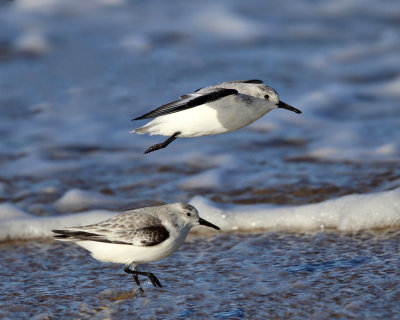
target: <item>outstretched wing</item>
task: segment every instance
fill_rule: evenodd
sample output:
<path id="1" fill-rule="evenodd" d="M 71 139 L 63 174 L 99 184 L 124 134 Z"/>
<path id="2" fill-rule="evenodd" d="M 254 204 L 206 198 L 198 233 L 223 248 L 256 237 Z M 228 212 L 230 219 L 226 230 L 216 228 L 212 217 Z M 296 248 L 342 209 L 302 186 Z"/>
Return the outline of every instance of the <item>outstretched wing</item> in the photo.
<path id="1" fill-rule="evenodd" d="M 229 81 L 218 84 L 214 86 L 204 87 L 200 88 L 195 91 L 195 93 L 197 93 L 201 91 L 205 92 L 209 92 L 214 90 L 217 88 L 225 88 L 226 85 L 238 84 L 242 83 L 259 84 L 263 84 L 263 82 L 262 80 L 252 79 L 250 80 L 241 80 Z"/>
<path id="2" fill-rule="evenodd" d="M 177 112 L 189 109 L 197 106 L 215 101 L 223 98 L 230 95 L 237 95 L 238 91 L 234 89 L 216 88 L 214 91 L 208 92 L 204 94 L 193 94 L 185 95 L 181 96 L 179 100 L 166 104 L 154 110 L 139 117 L 133 119 L 131 120 L 136 120 L 152 118 Z"/>

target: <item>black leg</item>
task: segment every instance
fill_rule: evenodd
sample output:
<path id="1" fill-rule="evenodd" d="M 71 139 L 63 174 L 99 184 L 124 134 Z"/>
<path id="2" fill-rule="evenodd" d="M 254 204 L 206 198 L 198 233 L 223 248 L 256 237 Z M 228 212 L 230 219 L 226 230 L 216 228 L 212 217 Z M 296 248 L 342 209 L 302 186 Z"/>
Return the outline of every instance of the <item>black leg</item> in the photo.
<path id="1" fill-rule="evenodd" d="M 138 275 L 137 274 L 133 274 L 133 277 L 137 285 L 140 286 L 141 285 L 139 281 Z"/>
<path id="2" fill-rule="evenodd" d="M 147 276 L 155 287 L 162 287 L 162 286 L 157 277 L 152 273 L 148 272 L 144 272 L 134 271 L 136 274 L 141 275 Z"/>
<path id="3" fill-rule="evenodd" d="M 131 265 L 126 265 L 124 268 L 124 270 L 125 272 L 133 275 L 133 278 L 138 286 L 140 286 L 141 285 L 138 278 L 138 275 L 132 271 L 129 267 Z"/>
<path id="4" fill-rule="evenodd" d="M 148 148 L 144 153 L 145 154 L 161 149 L 167 147 L 170 143 L 174 141 L 179 134 L 181 134 L 181 132 L 179 131 L 177 132 L 176 132 L 170 137 L 168 139 L 161 143 L 156 144 Z"/>
<path id="5" fill-rule="evenodd" d="M 125 265 L 124 271 L 128 273 L 133 275 L 134 281 L 135 279 L 136 284 L 140 286 L 140 281 L 139 283 L 138 275 L 142 275 L 147 276 L 155 287 L 162 287 L 162 286 L 158 279 L 153 273 L 147 272 L 142 272 L 134 270 L 132 270 L 128 267 L 130 266 L 128 264 L 126 267 Z"/>

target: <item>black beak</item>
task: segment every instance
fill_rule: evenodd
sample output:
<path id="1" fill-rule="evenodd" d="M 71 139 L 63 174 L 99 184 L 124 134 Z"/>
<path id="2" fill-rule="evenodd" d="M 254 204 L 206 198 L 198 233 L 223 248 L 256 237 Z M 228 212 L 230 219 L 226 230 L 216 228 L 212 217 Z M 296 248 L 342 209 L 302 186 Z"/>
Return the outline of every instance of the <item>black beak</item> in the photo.
<path id="1" fill-rule="evenodd" d="M 301 111 L 281 101 L 280 100 L 277 104 L 277 107 L 280 108 L 286 109 L 292 111 L 296 113 L 302 113 Z"/>
<path id="2" fill-rule="evenodd" d="M 213 228 L 217 230 L 219 230 L 221 229 L 217 226 L 201 218 L 200 217 L 198 221 L 200 225 L 208 226 L 209 227 Z"/>

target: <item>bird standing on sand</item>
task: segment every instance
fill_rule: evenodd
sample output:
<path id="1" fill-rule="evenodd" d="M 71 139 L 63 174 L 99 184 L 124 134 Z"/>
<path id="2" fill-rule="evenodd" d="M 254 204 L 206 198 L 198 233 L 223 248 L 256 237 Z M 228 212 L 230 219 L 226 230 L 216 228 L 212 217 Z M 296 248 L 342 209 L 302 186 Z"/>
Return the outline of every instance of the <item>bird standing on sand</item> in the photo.
<path id="1" fill-rule="evenodd" d="M 145 125 L 132 131 L 139 134 L 144 134 L 170 136 L 163 142 L 150 147 L 143 153 L 148 153 L 166 147 L 178 137 L 184 138 L 220 134 L 237 130 L 248 125 L 258 119 L 271 110 L 277 108 L 283 108 L 300 114 L 301 111 L 279 100 L 277 92 L 273 89 L 263 84 L 262 80 L 244 80 L 242 81 L 230 81 L 199 89 L 193 93 L 181 96 L 179 100 L 171 102 L 132 120 L 156 118 Z"/>
<path id="2" fill-rule="evenodd" d="M 199 225 L 204 225 L 219 230 L 217 226 L 199 217 L 198 211 L 193 206 L 183 203 L 175 203 L 161 206 L 149 207 L 128 211 L 108 220 L 87 226 L 77 227 L 72 227 L 62 230 L 53 230 L 55 239 L 65 241 L 72 241 L 91 252 L 94 258 L 101 261 L 125 264 L 124 271 L 133 275 L 136 284 L 140 285 L 138 275 L 147 276 L 155 287 L 162 287 L 156 276 L 149 272 L 142 272 L 137 270 L 138 265 L 160 260 L 170 255 L 182 245 L 192 227 Z"/>

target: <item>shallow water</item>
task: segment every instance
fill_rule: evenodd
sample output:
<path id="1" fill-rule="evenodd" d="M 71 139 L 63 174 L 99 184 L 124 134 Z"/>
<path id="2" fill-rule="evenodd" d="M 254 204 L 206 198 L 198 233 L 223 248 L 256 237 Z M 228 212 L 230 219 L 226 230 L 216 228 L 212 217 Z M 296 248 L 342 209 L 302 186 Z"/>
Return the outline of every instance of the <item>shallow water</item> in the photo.
<path id="1" fill-rule="evenodd" d="M 0 4 L 0 239 L 9 241 L 1 243 L 0 317 L 7 319 L 124 319 L 128 317 L 145 319 L 182 317 L 230 319 L 314 319 L 350 318 L 355 319 L 399 318 L 399 247 L 400 207 L 398 196 L 400 184 L 400 110 L 398 106 L 400 87 L 400 43 L 399 26 L 400 6 L 398 1 L 267 1 L 222 1 L 182 2 L 104 0 L 87 2 L 64 0 L 39 1 L 17 0 Z M 141 294 L 120 266 L 97 263 L 80 248 L 42 238 L 67 217 L 70 224 L 83 223 L 83 217 L 101 213 L 90 211 L 97 209 L 116 211 L 177 201 L 194 202 L 205 210 L 199 214 L 219 219 L 230 233 L 196 234 L 174 255 L 162 261 L 143 267 L 156 273 L 165 287 L 156 290 L 147 281 Z M 274 110 L 250 126 L 230 134 L 190 139 L 178 139 L 167 148 L 147 155 L 141 154 L 146 148 L 165 138 L 131 135 L 130 130 L 145 123 L 130 120 L 183 94 L 220 81 L 259 78 L 276 89 L 282 100 L 304 111 L 301 115 L 283 110 Z M 353 194 L 362 194 L 366 197 L 345 198 Z"/>
<path id="2" fill-rule="evenodd" d="M 160 289 L 154 288 L 148 280 L 144 280 L 143 293 L 139 292 L 131 277 L 123 272 L 122 267 L 98 263 L 76 246 L 46 241 L 34 241 L 1 245 L 2 254 L 8 267 L 2 265 L 1 272 L 8 281 L 2 284 L 2 291 L 7 293 L 3 298 L 1 314 L 3 318 L 26 318 L 47 319 L 52 318 L 85 319 L 123 319 L 129 317 L 145 319 L 177 318 L 181 317 L 231 319 L 280 319 L 284 318 L 303 319 L 350 319 L 397 318 L 400 314 L 400 290 L 398 284 L 400 265 L 399 245 L 400 235 L 399 230 L 345 234 L 334 232 L 323 232 L 310 234 L 269 232 L 246 234 L 221 234 L 204 238 L 192 238 L 177 252 L 163 261 L 150 265 L 143 265 L 141 269 L 153 271 L 159 278 L 164 287 Z"/>

